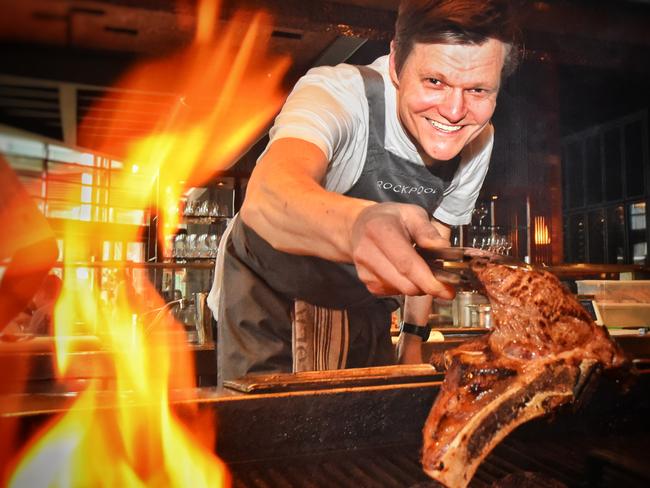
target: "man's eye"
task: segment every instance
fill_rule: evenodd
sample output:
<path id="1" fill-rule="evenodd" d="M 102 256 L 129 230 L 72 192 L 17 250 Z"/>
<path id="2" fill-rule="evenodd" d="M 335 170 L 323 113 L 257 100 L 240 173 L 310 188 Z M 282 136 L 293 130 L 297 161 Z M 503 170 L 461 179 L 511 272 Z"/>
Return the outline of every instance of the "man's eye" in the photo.
<path id="1" fill-rule="evenodd" d="M 470 93 L 481 94 L 483 94 L 487 92 L 487 90 L 483 88 L 473 88 L 469 90 Z"/>
<path id="2" fill-rule="evenodd" d="M 434 85 L 434 86 L 438 86 L 442 85 L 442 82 L 440 80 L 433 78 L 427 78 L 428 83 Z"/>

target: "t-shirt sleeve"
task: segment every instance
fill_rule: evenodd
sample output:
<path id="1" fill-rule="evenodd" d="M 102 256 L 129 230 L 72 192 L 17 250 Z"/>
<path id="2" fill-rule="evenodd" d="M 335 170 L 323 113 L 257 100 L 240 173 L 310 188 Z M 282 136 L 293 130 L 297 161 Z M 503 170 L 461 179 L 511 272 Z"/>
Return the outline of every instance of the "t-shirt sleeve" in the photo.
<path id="1" fill-rule="evenodd" d="M 450 185 L 447 189 L 439 206 L 434 212 L 433 216 L 438 220 L 449 225 L 465 225 L 470 223 L 474 207 L 488 170 L 492 150 L 494 135 L 494 128 L 490 124 L 483 132 L 462 151 L 459 167 Z"/>
<path id="2" fill-rule="evenodd" d="M 363 126 L 358 122 L 365 110 L 364 103 L 366 104 L 361 77 L 357 69 L 349 65 L 340 65 L 336 67 L 320 67 L 312 69 L 299 80 L 288 97 L 269 134 L 271 142 L 278 139 L 287 137 L 303 139 L 314 144 L 320 148 L 330 161 L 336 160 L 335 155 L 349 150 L 358 138 L 358 132 Z"/>

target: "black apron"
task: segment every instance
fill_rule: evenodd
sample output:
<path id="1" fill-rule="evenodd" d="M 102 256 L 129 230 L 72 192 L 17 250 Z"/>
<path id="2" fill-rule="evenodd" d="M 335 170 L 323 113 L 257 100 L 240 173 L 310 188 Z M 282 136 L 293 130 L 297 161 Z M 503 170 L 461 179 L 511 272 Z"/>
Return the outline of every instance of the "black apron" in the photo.
<path id="1" fill-rule="evenodd" d="M 349 368 L 391 364 L 395 361 L 390 335 L 391 312 L 399 305 L 395 299 L 374 297 L 359 279 L 354 265 L 331 262 L 317 257 L 293 255 L 276 250 L 237 217 L 225 247 L 223 278 L 219 307 L 217 351 L 218 355 L 219 383 L 251 373 L 292 372 L 292 317 L 294 300 L 300 300 L 321 307 L 346 311 L 349 322 L 349 347 L 345 364 Z M 429 168 L 398 157 L 384 149 L 385 115 L 384 86 L 381 74 L 368 67 L 358 67 L 363 79 L 369 107 L 369 130 L 366 159 L 360 177 L 345 195 L 380 202 L 397 202 L 420 205 L 431 215 L 438 205 L 458 166 L 459 158 L 441 165 L 436 174 Z"/>

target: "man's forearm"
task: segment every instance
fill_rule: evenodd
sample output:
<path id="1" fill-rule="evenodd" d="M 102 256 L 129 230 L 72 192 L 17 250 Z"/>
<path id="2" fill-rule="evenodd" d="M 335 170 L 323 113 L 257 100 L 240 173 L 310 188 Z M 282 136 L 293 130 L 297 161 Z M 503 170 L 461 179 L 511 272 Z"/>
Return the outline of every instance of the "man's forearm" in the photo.
<path id="1" fill-rule="evenodd" d="M 448 246 L 448 238 L 431 223 L 427 211 L 418 205 L 399 203 L 380 203 L 349 197 L 326 191 L 320 186 L 328 166 L 325 155 L 316 145 L 296 139 L 281 139 L 272 143 L 267 153 L 261 159 L 251 177 L 240 218 L 276 249 L 296 254 L 311 255 L 334 261 L 354 263 L 359 279 L 366 284 L 369 291 L 377 295 L 430 295 L 451 298 L 454 292 L 447 286 L 436 280 L 428 266 L 413 248 L 413 243 L 426 248 Z"/>
<path id="2" fill-rule="evenodd" d="M 424 328 L 427 324 L 433 300 L 428 294 L 423 296 L 410 296 L 405 297 L 403 321 L 404 322 Z M 397 352 L 397 359 L 399 364 L 417 364 L 423 362 L 422 351 L 422 338 L 416 335 L 409 333 L 401 332 L 398 339 Z"/>
<path id="3" fill-rule="evenodd" d="M 422 326 L 427 325 L 433 302 L 433 297 L 426 295 L 421 296 L 409 297 L 405 297 L 404 314 L 404 321 L 415 325 Z"/>
<path id="4" fill-rule="evenodd" d="M 322 170 L 327 166 L 325 157 L 316 146 L 305 142 L 299 143 L 280 140 L 274 144 L 251 178 L 241 213 L 242 219 L 275 248 L 289 253 L 314 255 L 334 261 L 351 261 L 350 230 L 359 213 L 366 207 L 376 202 L 352 198 L 326 191 L 317 182 L 323 178 Z M 303 152 L 306 161 L 290 162 L 298 157 L 294 154 L 282 155 L 281 151 L 294 151 L 298 149 Z M 299 163 L 301 171 L 289 171 L 282 166 Z"/>

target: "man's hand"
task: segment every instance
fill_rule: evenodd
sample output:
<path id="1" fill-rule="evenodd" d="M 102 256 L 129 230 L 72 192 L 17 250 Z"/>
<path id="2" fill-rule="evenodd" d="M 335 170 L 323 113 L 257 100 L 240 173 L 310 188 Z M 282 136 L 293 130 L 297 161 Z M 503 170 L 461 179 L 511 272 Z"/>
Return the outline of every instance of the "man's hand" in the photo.
<path id="1" fill-rule="evenodd" d="M 366 207 L 358 215 L 352 225 L 350 238 L 352 258 L 360 278 L 372 293 L 378 295 L 429 295 L 450 299 L 454 296 L 453 288 L 437 280 L 425 262 L 412 247 L 414 243 L 423 248 L 449 247 L 448 236 L 443 236 L 430 221 L 426 211 L 417 205 L 394 203 L 381 203 Z"/>

